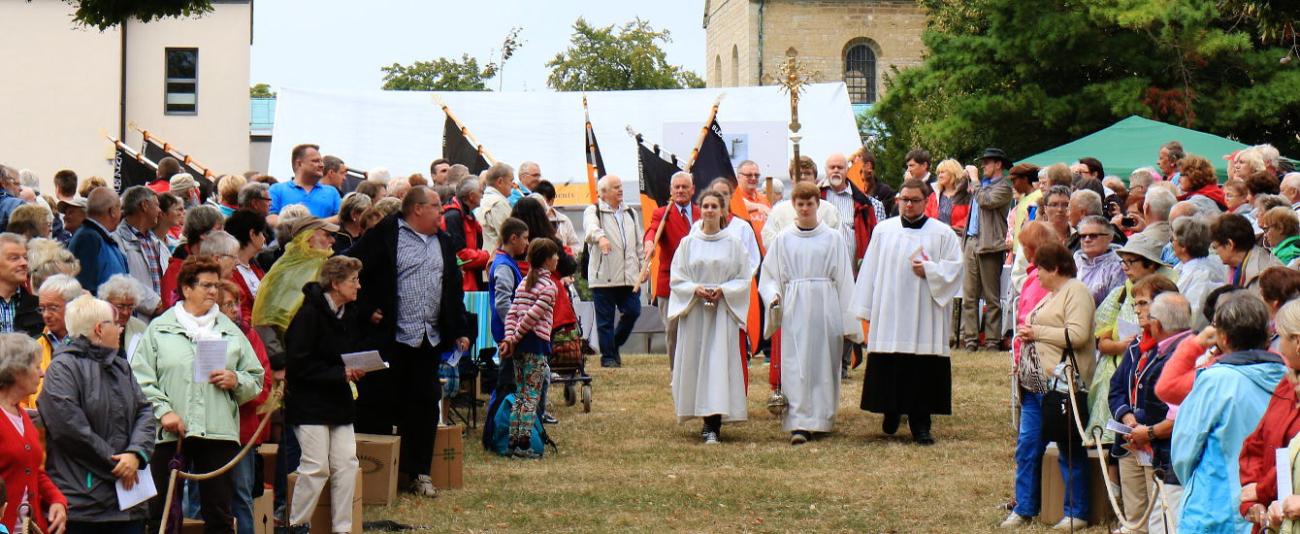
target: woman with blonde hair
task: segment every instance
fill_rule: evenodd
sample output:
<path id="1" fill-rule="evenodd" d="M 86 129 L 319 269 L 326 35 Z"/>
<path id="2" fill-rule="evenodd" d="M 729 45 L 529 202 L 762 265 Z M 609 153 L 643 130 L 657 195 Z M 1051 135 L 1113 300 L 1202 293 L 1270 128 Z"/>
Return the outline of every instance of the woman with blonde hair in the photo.
<path id="1" fill-rule="evenodd" d="M 333 248 L 334 252 L 340 254 L 346 251 L 364 232 L 366 228 L 363 224 L 363 216 L 373 205 L 372 198 L 354 191 L 346 195 L 343 199 L 337 216 L 339 231 L 334 233 L 335 241 Z"/>
<path id="2" fill-rule="evenodd" d="M 53 239 L 37 238 L 28 241 L 28 248 L 27 257 L 31 282 L 31 287 L 37 288 L 41 287 L 46 279 L 56 274 L 64 274 L 75 277 L 80 271 L 80 262 L 68 249 Z"/>
<path id="3" fill-rule="evenodd" d="M 936 169 L 937 181 L 935 190 L 931 192 L 927 202 L 925 213 L 927 217 L 932 217 L 948 225 L 959 234 L 965 229 L 969 214 L 971 197 L 969 180 L 960 163 L 953 159 L 945 159 L 939 163 Z"/>

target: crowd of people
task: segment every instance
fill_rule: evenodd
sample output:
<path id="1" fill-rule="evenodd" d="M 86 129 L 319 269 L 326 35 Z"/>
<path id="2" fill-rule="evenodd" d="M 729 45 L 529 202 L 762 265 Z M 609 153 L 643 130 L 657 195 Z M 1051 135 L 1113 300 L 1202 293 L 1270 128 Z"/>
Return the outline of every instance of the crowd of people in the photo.
<path id="1" fill-rule="evenodd" d="M 720 444 L 722 425 L 748 419 L 749 362 L 761 354 L 768 361 L 773 410 L 795 447 L 833 432 L 842 383 L 851 367 L 866 362 L 860 408 L 882 416 L 882 432 L 894 435 L 906 419 L 915 444 L 933 445 L 932 416 L 952 413 L 951 350 L 1011 352 L 1017 420 L 1015 494 L 1003 527 L 1026 526 L 1041 511 L 1041 465 L 1053 441 L 1066 488 L 1061 530 L 1087 526 L 1091 446 L 1118 467 L 1121 532 L 1225 532 L 1279 526 L 1300 516 L 1300 499 L 1278 486 L 1276 468 L 1294 469 L 1299 427 L 1295 371 L 1300 360 L 1300 179 L 1268 145 L 1230 154 L 1228 181 L 1221 186 L 1210 161 L 1171 142 L 1160 148 L 1156 165 L 1119 180 L 1093 158 L 1041 167 L 1014 163 L 996 147 L 968 166 L 913 150 L 897 190 L 876 176 L 870 151 L 794 160 L 788 197 L 764 185 L 759 164 L 747 160 L 700 192 L 689 172 L 671 176 L 668 202 L 643 221 L 613 174 L 597 181 L 598 200 L 581 214 L 581 229 L 554 207 L 556 190 L 537 163 L 495 164 L 478 174 L 440 159 L 424 174 L 393 178 L 382 168 L 355 179 L 341 159 L 300 144 L 290 154 L 294 176 L 283 181 L 254 173 L 216 177 L 210 194 L 171 157 L 158 162 L 157 180 L 117 192 L 102 180 L 57 172 L 51 196 L 21 182 L 19 171 L 0 165 L 0 409 L 11 423 L 0 426 L 0 527 L 31 523 L 45 532 L 142 532 L 170 519 L 166 495 L 210 532 L 252 532 L 252 500 L 264 490 L 252 448 L 266 440 L 264 405 L 282 383 L 284 425 L 273 483 L 279 526 L 304 533 L 318 500 L 330 499 L 332 531 L 352 531 L 357 433 L 401 435 L 400 470 L 414 496 L 437 496 L 429 473 L 441 399 L 455 391 L 455 360 L 475 350 L 481 324 L 502 362 L 501 381 L 513 386 L 507 455 L 532 460 L 537 421 L 556 422 L 545 409 L 554 355 L 582 349 L 574 279 L 585 280 L 595 311 L 595 341 L 602 367 L 617 368 L 645 303 L 656 304 L 666 329 L 673 404 L 678 420 L 702 419 L 700 440 Z M 114 485 L 131 486 L 150 476 L 160 495 L 121 510 Z M 345 364 L 345 354 L 377 350 L 389 367 L 370 371 Z M 1065 438 L 1053 401 L 1071 398 Z M 172 469 L 214 476 L 172 485 Z M 1290 447 L 1291 464 L 1278 465 L 1275 451 Z M 483 294 L 481 310 L 465 304 L 471 293 Z M 298 474 L 288 503 L 288 474 Z"/>

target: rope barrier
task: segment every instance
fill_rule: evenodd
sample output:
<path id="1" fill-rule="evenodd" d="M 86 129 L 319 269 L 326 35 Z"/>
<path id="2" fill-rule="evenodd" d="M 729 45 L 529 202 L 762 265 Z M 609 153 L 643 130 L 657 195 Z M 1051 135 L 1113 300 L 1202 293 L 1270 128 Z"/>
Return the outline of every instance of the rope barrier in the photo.
<path id="1" fill-rule="evenodd" d="M 1135 522 L 1131 523 L 1127 520 L 1122 508 L 1117 502 L 1114 490 L 1115 483 L 1111 479 L 1101 441 L 1101 431 L 1097 429 L 1091 435 L 1094 446 L 1098 453 L 1098 460 L 1107 494 L 1107 501 L 1123 529 L 1131 531 L 1140 531 L 1145 530 L 1149 518 L 1157 503 L 1156 499 L 1151 499 L 1141 517 Z M 1070 408 L 1072 417 L 1080 436 L 1088 435 L 1081 421 L 1077 404 L 1071 401 Z M 1157 494 L 1166 510 L 1170 509 L 1164 498 L 1165 493 L 1163 481 L 1153 473 L 1151 478 L 1157 489 Z M 1073 361 L 1066 363 L 1065 371 L 1068 384 L 1072 392 L 1076 390 L 1074 379 L 1075 369 Z M 1176 534 L 1176 527 L 1166 520 L 1166 531 L 1172 534 Z"/>
<path id="2" fill-rule="evenodd" d="M 255 444 L 255 440 L 250 440 L 241 449 L 228 463 L 213 471 L 206 473 L 187 473 L 177 469 L 172 469 L 170 474 L 160 527 L 159 534 L 167 534 L 168 520 L 173 504 L 178 479 L 197 481 L 209 480 L 224 475 L 245 458 Z M 280 381 L 275 384 L 264 404 L 258 408 L 261 419 L 257 428 L 253 435 L 257 436 L 263 433 L 270 421 L 272 415 L 280 406 L 284 390 L 284 382 Z M 178 440 L 176 455 L 180 455 L 184 439 Z"/>

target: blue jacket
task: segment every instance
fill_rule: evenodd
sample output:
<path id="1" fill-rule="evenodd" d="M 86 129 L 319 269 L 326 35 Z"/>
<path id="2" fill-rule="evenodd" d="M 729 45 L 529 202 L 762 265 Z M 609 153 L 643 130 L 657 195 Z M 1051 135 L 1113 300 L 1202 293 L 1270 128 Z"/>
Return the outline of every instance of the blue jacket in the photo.
<path id="1" fill-rule="evenodd" d="M 497 303 L 498 293 L 496 274 L 498 267 L 503 266 L 508 267 L 514 276 L 514 280 L 508 284 L 511 289 L 509 299 L 513 301 L 514 290 L 523 279 L 522 272 L 518 264 L 510 255 L 499 249 L 494 255 L 488 271 L 489 277 L 488 287 L 493 304 L 491 321 L 493 341 L 498 342 L 505 338 L 504 329 L 504 318 L 500 313 Z"/>
<path id="2" fill-rule="evenodd" d="M 68 249 L 80 261 L 81 270 L 76 277 L 82 287 L 93 292 L 105 281 L 114 274 L 129 274 L 125 256 L 109 232 L 97 221 L 87 218 L 68 243 Z"/>
<path id="3" fill-rule="evenodd" d="M 1184 485 L 1182 512 L 1178 529 L 1181 534 L 1222 533 L 1249 533 L 1252 527 L 1238 513 L 1237 506 L 1240 495 L 1239 468 L 1238 460 L 1243 441 L 1255 429 L 1268 405 L 1272 392 L 1286 371 L 1279 356 L 1259 349 L 1226 354 L 1216 363 L 1198 373 L 1191 392 L 1181 405 L 1172 436 L 1172 464 L 1175 472 Z"/>
<path id="4" fill-rule="evenodd" d="M 10 216 L 17 207 L 24 205 L 24 202 L 19 198 L 12 195 L 5 188 L 0 188 L 0 231 L 6 231 Z M 59 227 L 63 227 L 60 222 Z"/>
<path id="5" fill-rule="evenodd" d="M 1141 425 L 1153 426 L 1167 419 L 1169 406 L 1156 395 L 1155 388 L 1164 366 L 1180 342 L 1193 332 L 1187 331 L 1175 335 L 1167 340 L 1165 352 L 1154 348 L 1146 355 L 1148 359 L 1141 372 L 1137 373 L 1137 364 L 1141 357 L 1138 340 L 1134 340 L 1127 349 L 1110 382 L 1108 401 L 1112 417 L 1121 422 L 1125 415 L 1132 413 Z M 1170 439 L 1157 439 L 1152 442 L 1153 456 L 1153 467 L 1168 470 Z M 1122 457 L 1131 453 L 1122 447 L 1126 441 L 1122 435 L 1116 434 L 1111 450 L 1111 456 Z M 1130 404 L 1134 375 L 1137 375 L 1137 404 Z"/>

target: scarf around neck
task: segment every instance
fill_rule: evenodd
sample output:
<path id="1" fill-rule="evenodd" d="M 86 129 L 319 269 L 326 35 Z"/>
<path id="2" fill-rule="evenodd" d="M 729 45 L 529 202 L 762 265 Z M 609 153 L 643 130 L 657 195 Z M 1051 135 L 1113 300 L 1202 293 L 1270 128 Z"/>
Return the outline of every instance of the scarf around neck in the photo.
<path id="1" fill-rule="evenodd" d="M 188 337 L 195 341 L 221 338 L 220 333 L 216 331 L 215 326 L 220 312 L 218 306 L 214 304 L 207 312 L 200 316 L 195 316 L 185 310 L 183 301 L 177 303 L 174 307 L 176 320 L 185 330 Z"/>

